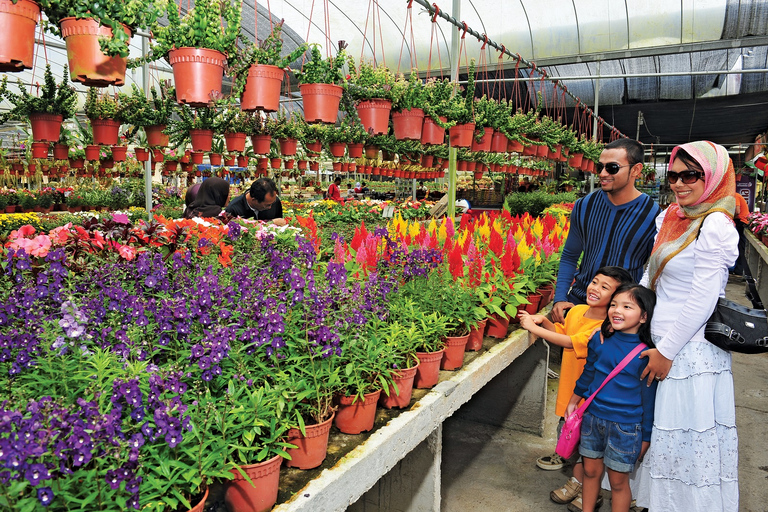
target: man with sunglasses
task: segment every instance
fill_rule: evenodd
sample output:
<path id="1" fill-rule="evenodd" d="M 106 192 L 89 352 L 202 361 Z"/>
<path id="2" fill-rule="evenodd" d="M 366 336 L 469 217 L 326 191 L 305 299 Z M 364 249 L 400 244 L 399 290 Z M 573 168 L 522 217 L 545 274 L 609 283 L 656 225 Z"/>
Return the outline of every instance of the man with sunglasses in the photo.
<path id="1" fill-rule="evenodd" d="M 571 228 L 562 253 L 551 319 L 555 322 L 563 322 L 566 311 L 575 305 L 585 303 L 587 286 L 598 268 L 605 266 L 618 266 L 627 269 L 638 282 L 642 276 L 644 266 L 650 254 L 656 232 L 655 219 L 661 211 L 658 205 L 648 196 L 635 189 L 635 180 L 642 175 L 644 150 L 640 142 L 629 139 L 619 139 L 606 145 L 596 166 L 598 174 L 600 189 L 577 201 L 571 215 Z"/>

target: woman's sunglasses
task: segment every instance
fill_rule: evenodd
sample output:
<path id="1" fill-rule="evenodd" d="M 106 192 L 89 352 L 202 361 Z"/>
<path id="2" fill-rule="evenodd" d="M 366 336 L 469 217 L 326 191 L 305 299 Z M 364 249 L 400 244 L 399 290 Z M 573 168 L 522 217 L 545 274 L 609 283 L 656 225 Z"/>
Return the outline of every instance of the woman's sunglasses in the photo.
<path id="1" fill-rule="evenodd" d="M 621 168 L 631 166 L 631 164 L 620 165 L 616 162 L 612 162 L 605 164 L 598 162 L 595 165 L 595 169 L 598 174 L 604 169 L 611 175 L 616 175 Z"/>
<path id="2" fill-rule="evenodd" d="M 695 183 L 700 179 L 704 179 L 704 173 L 700 171 L 691 170 L 687 170 L 679 172 L 667 171 L 667 179 L 668 183 L 673 184 L 677 183 L 678 179 L 681 179 L 684 184 L 691 184 Z"/>

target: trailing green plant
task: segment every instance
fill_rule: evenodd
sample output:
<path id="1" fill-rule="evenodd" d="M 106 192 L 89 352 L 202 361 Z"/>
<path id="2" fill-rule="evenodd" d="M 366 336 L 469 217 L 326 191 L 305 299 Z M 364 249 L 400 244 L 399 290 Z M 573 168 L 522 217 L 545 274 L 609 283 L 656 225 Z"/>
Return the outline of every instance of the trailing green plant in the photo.
<path id="1" fill-rule="evenodd" d="M 354 59 L 350 56 L 348 59 L 350 70 L 350 74 L 345 87 L 353 101 L 357 102 L 366 100 L 377 99 L 393 100 L 393 87 L 395 84 L 395 76 L 383 63 L 375 66 L 371 63 L 365 62 L 361 62 L 358 68 L 355 65 Z"/>
<path id="2" fill-rule="evenodd" d="M 149 90 L 151 98 L 147 98 L 145 92 L 135 84 L 132 84 L 131 93 L 124 95 L 121 99 L 122 106 L 125 113 L 125 122 L 136 127 L 142 127 L 158 125 L 168 125 L 176 108 L 175 95 L 175 89 L 168 80 L 161 80 L 159 89 L 153 86 Z"/>
<path id="3" fill-rule="evenodd" d="M 392 111 L 398 111 L 411 110 L 414 108 L 425 109 L 428 93 L 416 69 L 412 69 L 407 80 L 403 74 L 397 76 L 392 87 Z"/>
<path id="4" fill-rule="evenodd" d="M 7 86 L 8 75 L 4 76 L 0 85 L 0 98 L 8 101 L 14 106 L 8 111 L 0 114 L 0 125 L 9 120 L 27 121 L 30 115 L 38 113 L 57 115 L 62 115 L 64 119 L 74 117 L 77 103 L 77 94 L 73 86 L 69 84 L 67 65 L 64 66 L 62 81 L 57 84 L 51 69 L 50 64 L 46 64 L 43 84 L 39 96 L 30 95 L 19 79 L 18 84 L 19 93 L 12 93 Z"/>
<path id="5" fill-rule="evenodd" d="M 326 84 L 343 85 L 346 80 L 343 70 L 347 55 L 346 52 L 347 43 L 343 40 L 338 42 L 337 52 L 335 56 L 323 58 L 320 51 L 320 45 L 316 44 L 312 44 L 310 50 L 310 59 L 302 65 L 301 70 L 293 70 L 299 84 L 312 84 L 319 83 Z"/>
<path id="6" fill-rule="evenodd" d="M 475 61 L 472 59 L 467 71 L 467 85 L 461 90 L 456 90 L 455 94 L 446 102 L 442 111 L 438 113 L 456 124 L 464 124 L 474 122 L 475 116 L 475 98 L 474 94 L 475 88 Z"/>
<path id="7" fill-rule="evenodd" d="M 91 87 L 88 91 L 84 108 L 86 116 L 91 120 L 98 119 L 111 119 L 122 122 L 125 122 L 129 116 L 129 112 L 124 108 L 123 102 L 127 96 L 123 93 L 118 93 L 111 95 L 106 93 L 102 94 L 98 94 L 96 87 Z"/>
<path id="8" fill-rule="evenodd" d="M 532 144 L 527 135 L 532 132 L 538 121 L 538 110 L 532 109 L 525 112 L 521 109 L 517 109 L 514 115 L 508 117 L 508 121 L 497 128 L 511 140 L 527 144 Z"/>
<path id="9" fill-rule="evenodd" d="M 221 134 L 234 133 L 248 133 L 252 120 L 251 115 L 241 110 L 239 106 L 233 103 L 228 103 L 219 111 L 219 121 L 216 128 L 216 132 Z"/>
<path id="10" fill-rule="evenodd" d="M 455 125 L 455 121 L 443 122 L 440 117 L 446 117 L 445 113 L 451 100 L 454 90 L 458 86 L 446 78 L 442 79 L 432 77 L 425 82 L 424 86 L 425 94 L 424 107 L 425 115 L 430 117 L 436 124 L 442 128 L 449 128 Z"/>
<path id="11" fill-rule="evenodd" d="M 177 110 L 178 118 L 171 121 L 166 130 L 172 145 L 184 147 L 190 139 L 189 132 L 194 129 L 205 130 L 217 130 L 220 122 L 217 109 L 213 107 L 201 107 L 195 108 L 185 104 L 180 106 Z"/>
<path id="12" fill-rule="evenodd" d="M 271 119 L 272 125 L 272 136 L 279 139 L 283 138 L 298 139 L 303 139 L 305 128 L 307 124 L 304 120 L 302 116 L 295 112 L 291 113 L 290 116 L 286 115 L 286 111 L 283 110 L 278 113 L 277 117 Z"/>

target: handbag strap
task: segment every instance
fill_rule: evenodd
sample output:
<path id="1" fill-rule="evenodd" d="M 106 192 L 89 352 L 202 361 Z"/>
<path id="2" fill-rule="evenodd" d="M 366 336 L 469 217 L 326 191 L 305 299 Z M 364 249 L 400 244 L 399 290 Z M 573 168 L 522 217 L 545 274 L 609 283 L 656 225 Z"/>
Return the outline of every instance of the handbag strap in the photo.
<path id="1" fill-rule="evenodd" d="M 649 348 L 645 343 L 640 343 L 629 353 L 625 357 L 612 371 L 605 379 L 597 390 L 589 396 L 578 410 L 583 412 L 587 408 L 597 394 L 610 380 L 624 369 L 631 360 L 643 350 Z"/>

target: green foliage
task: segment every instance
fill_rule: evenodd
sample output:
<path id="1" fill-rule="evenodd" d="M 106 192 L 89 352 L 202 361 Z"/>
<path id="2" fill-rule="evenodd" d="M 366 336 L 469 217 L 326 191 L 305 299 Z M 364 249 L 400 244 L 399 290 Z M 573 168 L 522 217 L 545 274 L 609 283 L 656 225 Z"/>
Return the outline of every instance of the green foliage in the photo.
<path id="1" fill-rule="evenodd" d="M 168 80 L 162 80 L 158 91 L 153 85 L 150 89 L 151 99 L 147 98 L 145 92 L 133 83 L 130 95 L 124 95 L 121 99 L 125 122 L 136 127 L 143 127 L 157 125 L 167 125 L 170 121 L 176 105 L 175 98 L 175 90 Z"/>
<path id="2" fill-rule="evenodd" d="M 421 352 L 433 352 L 443 349 L 445 345 L 445 338 L 457 323 L 437 311 L 429 312 L 429 308 L 425 307 L 423 301 L 413 294 L 403 290 L 394 296 L 390 304 L 390 319 L 403 325 L 408 329 L 414 327 L 420 331 L 418 337 L 409 337 L 410 346 L 403 346 L 403 349 L 410 353 Z"/>
<path id="3" fill-rule="evenodd" d="M 207 130 L 218 130 L 221 119 L 218 114 L 218 110 L 213 107 L 203 107 L 195 108 L 185 104 L 177 108 L 178 119 L 175 119 L 170 122 L 166 131 L 172 146 L 184 147 L 189 140 L 190 142 L 189 131 L 194 129 Z"/>
<path id="4" fill-rule="evenodd" d="M 445 113 L 451 101 L 454 89 L 458 85 L 451 83 L 448 78 L 442 79 L 433 78 L 427 80 L 424 86 L 426 95 L 424 105 L 425 115 L 429 117 L 442 128 L 449 128 L 456 124 L 454 120 L 444 123 L 440 118 L 440 116 L 446 117 Z"/>
<path id="5" fill-rule="evenodd" d="M 392 107 L 393 111 L 397 111 L 410 110 L 414 108 L 424 109 L 427 99 L 428 93 L 423 83 L 419 77 L 417 69 L 412 69 L 408 80 L 402 73 L 397 77 L 392 88 Z"/>
<path id="6" fill-rule="evenodd" d="M 249 133 L 250 127 L 254 116 L 259 114 L 250 114 L 243 111 L 235 103 L 229 103 L 223 107 L 219 114 L 219 120 L 216 129 L 217 133 L 225 134 L 228 133 Z"/>
<path id="7" fill-rule="evenodd" d="M 84 108 L 86 116 L 91 120 L 98 119 L 111 119 L 123 122 L 127 120 L 129 113 L 123 106 L 123 102 L 127 100 L 127 95 L 123 93 L 117 93 L 113 95 L 98 93 L 96 87 L 91 87 L 88 91 Z"/>
<path id="8" fill-rule="evenodd" d="M 0 100 L 4 99 L 13 104 L 11 110 L 0 114 L 0 125 L 9 120 L 27 121 L 31 114 L 40 113 L 62 115 L 64 119 L 74 117 L 77 103 L 77 94 L 74 88 L 69 84 L 67 64 L 64 68 L 62 81 L 57 85 L 49 64 L 45 65 L 44 82 L 38 97 L 30 94 L 19 79 L 18 84 L 19 93 L 13 93 L 7 87 L 7 74 L 0 83 Z"/>
<path id="9" fill-rule="evenodd" d="M 345 76 L 343 71 L 343 67 L 346 61 L 346 50 L 347 44 L 343 41 L 339 41 L 337 53 L 335 57 L 323 58 L 318 44 L 312 44 L 310 52 L 311 57 L 310 60 L 304 63 L 300 71 L 293 71 L 299 84 L 312 84 L 316 83 L 342 85 L 345 83 Z"/>
<path id="10" fill-rule="evenodd" d="M 285 110 L 279 112 L 276 118 L 271 118 L 267 121 L 271 123 L 271 132 L 272 136 L 279 139 L 282 138 L 303 139 L 306 123 L 301 115 L 296 112 L 294 112 L 288 117 Z"/>
<path id="11" fill-rule="evenodd" d="M 475 109 L 475 99 L 474 95 L 475 87 L 475 62 L 473 58 L 467 71 L 468 77 L 465 89 L 456 92 L 445 104 L 442 110 L 436 113 L 442 116 L 446 117 L 449 121 L 458 124 L 464 124 L 474 122 L 475 116 L 474 107 Z"/>
<path id="12" fill-rule="evenodd" d="M 395 84 L 395 75 L 382 63 L 375 67 L 372 63 L 362 62 L 359 67 L 355 67 L 354 59 L 349 56 L 350 77 L 346 84 L 346 89 L 353 101 L 361 101 L 375 99 L 393 99 L 393 87 Z"/>
<path id="13" fill-rule="evenodd" d="M 542 211 L 554 204 L 563 203 L 573 203 L 577 198 L 577 194 L 572 192 L 556 194 L 551 194 L 541 191 L 526 193 L 513 193 L 507 196 L 504 207 L 509 211 L 511 215 L 520 215 L 527 212 L 534 216 L 540 215 Z"/>

